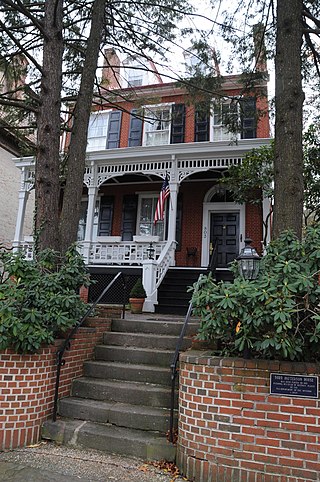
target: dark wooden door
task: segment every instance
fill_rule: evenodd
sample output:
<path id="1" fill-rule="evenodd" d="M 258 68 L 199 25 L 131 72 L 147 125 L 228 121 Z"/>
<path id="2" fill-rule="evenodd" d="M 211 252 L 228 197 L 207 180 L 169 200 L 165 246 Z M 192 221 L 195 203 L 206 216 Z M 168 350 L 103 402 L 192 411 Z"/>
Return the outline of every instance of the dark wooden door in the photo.
<path id="1" fill-rule="evenodd" d="M 239 213 L 233 212 L 227 213 L 215 213 L 211 214 L 210 225 L 210 258 L 212 253 L 212 248 L 217 244 L 216 265 L 217 268 L 227 268 L 230 262 L 231 262 L 239 255 Z"/>

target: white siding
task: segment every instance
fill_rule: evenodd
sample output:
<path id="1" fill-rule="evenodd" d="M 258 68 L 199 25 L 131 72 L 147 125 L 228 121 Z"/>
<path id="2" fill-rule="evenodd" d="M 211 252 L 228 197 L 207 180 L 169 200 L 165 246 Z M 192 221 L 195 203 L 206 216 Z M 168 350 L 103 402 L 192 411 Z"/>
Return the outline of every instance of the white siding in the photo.
<path id="1" fill-rule="evenodd" d="M 11 243 L 14 237 L 18 205 L 18 194 L 20 186 L 20 170 L 15 165 L 12 159 L 13 155 L 0 147 L 0 243 Z M 31 191 L 27 205 L 24 227 L 23 231 L 24 235 L 32 235 L 34 202 L 34 193 Z"/>

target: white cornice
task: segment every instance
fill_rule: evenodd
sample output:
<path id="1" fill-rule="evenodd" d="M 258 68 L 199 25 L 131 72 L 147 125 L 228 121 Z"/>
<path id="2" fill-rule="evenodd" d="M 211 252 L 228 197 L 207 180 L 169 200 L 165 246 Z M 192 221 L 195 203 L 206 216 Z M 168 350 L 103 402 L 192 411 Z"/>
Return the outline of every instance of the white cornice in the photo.
<path id="1" fill-rule="evenodd" d="M 238 156 L 242 157 L 246 152 L 263 145 L 268 145 L 272 139 L 248 139 L 244 140 L 240 140 L 236 143 L 232 144 L 228 141 L 187 143 L 164 145 L 161 146 L 135 147 L 111 149 L 100 151 L 91 152 L 87 154 L 87 164 L 97 163 L 120 162 L 142 160 L 145 162 L 147 158 L 153 161 L 158 159 L 162 160 L 174 158 L 181 158 L 186 159 L 204 157 Z"/>

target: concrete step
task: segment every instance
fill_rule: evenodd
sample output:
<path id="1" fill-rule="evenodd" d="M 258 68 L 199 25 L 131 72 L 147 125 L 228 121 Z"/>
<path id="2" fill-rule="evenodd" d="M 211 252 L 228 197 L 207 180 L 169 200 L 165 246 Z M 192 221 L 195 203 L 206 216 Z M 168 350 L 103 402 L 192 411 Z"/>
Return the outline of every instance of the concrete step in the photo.
<path id="1" fill-rule="evenodd" d="M 56 422 L 46 421 L 43 426 L 42 431 L 43 438 L 52 440 L 58 443 L 84 448 L 88 448 L 113 453 L 140 458 L 144 460 L 159 460 L 164 459 L 168 461 L 174 461 L 175 457 L 175 446 L 169 443 L 164 435 L 158 432 L 137 430 L 128 428 L 118 427 L 108 424 L 102 424 L 85 421 L 63 419 Z"/>
<path id="2" fill-rule="evenodd" d="M 89 377 L 107 379 L 112 379 L 151 383 L 170 386 L 171 384 L 171 372 L 169 367 L 161 367 L 145 365 L 125 364 L 127 363 L 101 361 L 95 360 L 97 361 L 88 361 L 84 363 L 84 376 Z"/>
<path id="3" fill-rule="evenodd" d="M 128 347 L 107 345 L 97 345 L 95 349 L 95 359 L 100 360 L 120 362 L 126 363 L 137 364 L 154 365 L 169 368 L 173 357 L 174 351 L 172 350 L 157 350 L 149 348 Z"/>
<path id="4" fill-rule="evenodd" d="M 157 385 L 134 382 L 126 382 L 111 380 L 103 380 L 84 377 L 73 380 L 72 388 L 72 396 L 82 398 L 112 402 L 126 403 L 129 399 L 131 404 L 136 405 L 141 405 L 162 408 L 170 408 L 171 393 L 171 389 L 161 385 Z"/>
<path id="5" fill-rule="evenodd" d="M 103 342 L 108 345 L 114 345 L 118 346 L 129 347 L 148 348 L 158 350 L 158 349 L 165 350 L 170 350 L 174 351 L 177 345 L 178 337 L 176 336 L 158 334 L 142 333 L 133 333 L 111 332 L 104 333 Z M 182 344 L 182 350 L 186 350 L 191 346 L 192 340 L 189 338 L 185 337 Z"/>
<path id="6" fill-rule="evenodd" d="M 112 331 L 117 332 L 144 333 L 148 333 L 168 335 L 179 337 L 183 324 L 180 316 L 177 321 L 169 321 L 164 318 L 160 318 L 156 320 L 118 319 L 112 320 Z M 199 320 L 194 319 L 189 321 L 186 333 L 187 336 L 189 336 L 197 333 L 200 324 Z"/>
<path id="7" fill-rule="evenodd" d="M 181 299 L 179 302 L 173 303 L 171 304 L 166 302 L 166 298 L 165 297 L 165 301 L 160 302 L 160 300 L 159 299 L 159 303 L 155 308 L 156 313 L 161 314 L 170 314 L 183 315 L 187 312 L 188 306 L 188 304 L 182 304 L 182 303 Z"/>
<path id="8" fill-rule="evenodd" d="M 169 428 L 170 420 L 170 413 L 168 409 L 155 408 L 141 405 L 141 406 L 122 403 L 100 401 L 70 397 L 60 400 L 59 405 L 59 415 L 71 419 L 78 419 L 101 423 L 109 423 L 121 427 L 126 427 L 134 429 L 156 431 L 166 434 Z M 177 424 L 177 413 L 175 410 L 175 427 Z"/>

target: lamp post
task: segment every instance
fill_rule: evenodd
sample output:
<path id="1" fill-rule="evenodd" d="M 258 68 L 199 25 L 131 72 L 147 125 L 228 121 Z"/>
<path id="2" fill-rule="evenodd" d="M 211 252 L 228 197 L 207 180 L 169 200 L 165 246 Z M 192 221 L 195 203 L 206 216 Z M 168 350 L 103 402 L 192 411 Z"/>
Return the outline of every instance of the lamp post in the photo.
<path id="1" fill-rule="evenodd" d="M 253 280 L 257 278 L 259 271 L 261 258 L 253 247 L 251 247 L 252 239 L 248 238 L 244 239 L 245 247 L 241 251 L 239 255 L 236 259 L 238 262 L 239 270 L 240 274 L 244 279 L 249 280 Z"/>
<path id="2" fill-rule="evenodd" d="M 147 249 L 148 259 L 150 260 L 154 260 L 154 256 L 155 250 L 153 246 L 153 244 L 154 243 L 150 242 L 149 247 Z"/>

